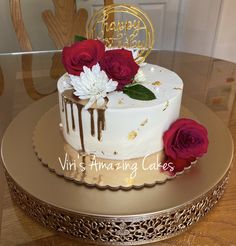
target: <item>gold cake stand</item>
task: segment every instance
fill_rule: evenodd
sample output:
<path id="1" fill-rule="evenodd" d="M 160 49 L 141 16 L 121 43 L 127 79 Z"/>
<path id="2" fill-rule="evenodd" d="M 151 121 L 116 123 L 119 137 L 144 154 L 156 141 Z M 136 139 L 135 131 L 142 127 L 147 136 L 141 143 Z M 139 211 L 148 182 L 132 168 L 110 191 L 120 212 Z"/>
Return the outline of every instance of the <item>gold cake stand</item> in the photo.
<path id="1" fill-rule="evenodd" d="M 215 114 L 203 105 L 190 98 L 184 97 L 183 104 L 208 128 L 210 142 L 208 154 L 203 157 L 193 167 L 174 179 L 150 188 L 134 189 L 128 191 L 120 190 L 116 191 L 91 188 L 68 181 L 47 170 L 40 162 L 34 152 L 32 141 L 32 136 L 35 126 L 44 113 L 57 103 L 57 94 L 42 99 L 36 102 L 17 116 L 7 129 L 3 139 L 1 152 L 8 183 L 13 200 L 30 216 L 47 227 L 76 238 L 83 240 L 84 244 L 93 242 L 97 244 L 112 245 L 135 245 L 149 243 L 162 240 L 176 235 L 182 232 L 201 218 L 215 205 L 222 195 L 229 176 L 231 162 L 233 157 L 233 142 L 228 130 Z M 53 146 L 47 147 L 53 150 Z M 47 144 L 47 138 L 44 143 Z"/>

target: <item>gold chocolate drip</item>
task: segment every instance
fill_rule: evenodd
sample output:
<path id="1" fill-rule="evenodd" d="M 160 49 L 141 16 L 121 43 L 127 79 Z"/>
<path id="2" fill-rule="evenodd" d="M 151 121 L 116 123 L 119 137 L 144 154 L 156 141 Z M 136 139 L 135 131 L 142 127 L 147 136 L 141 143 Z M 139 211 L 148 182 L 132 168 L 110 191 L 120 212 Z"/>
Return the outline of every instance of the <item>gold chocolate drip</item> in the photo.
<path id="1" fill-rule="evenodd" d="M 66 119 L 66 126 L 68 134 L 69 132 L 68 111 L 67 106 L 68 102 L 70 105 L 71 109 L 72 129 L 75 130 L 75 120 L 74 116 L 73 103 L 77 106 L 78 112 L 79 128 L 81 144 L 81 149 L 83 152 L 85 151 L 84 142 L 83 126 L 82 117 L 82 110 L 84 106 L 84 102 L 83 101 L 76 98 L 73 94 L 73 90 L 67 90 L 63 92 L 62 97 L 63 104 L 62 111 L 65 111 Z M 97 115 L 98 113 L 97 120 L 97 129 L 98 135 L 97 137 L 100 142 L 102 138 L 102 131 L 105 130 L 105 112 L 106 108 L 102 108 L 104 109 L 97 109 Z M 91 135 L 95 137 L 95 133 L 94 112 L 94 108 L 91 108 L 87 110 L 90 114 Z M 105 98 L 106 102 L 108 102 L 108 98 Z"/>
<path id="2" fill-rule="evenodd" d="M 94 110 L 95 109 L 91 108 L 89 109 L 88 110 L 89 114 L 90 112 L 90 119 L 91 131 L 91 135 L 94 136 L 95 135 L 95 131 L 94 116 Z"/>
<path id="3" fill-rule="evenodd" d="M 62 95 L 62 99 L 64 103 L 63 108 L 65 109 L 66 121 L 67 132 L 69 133 L 69 129 L 68 116 L 67 104 L 69 103 L 71 107 L 71 113 L 72 125 L 72 129 L 75 130 L 75 120 L 74 116 L 73 103 L 77 106 L 78 111 L 79 127 L 80 136 L 81 144 L 81 148 L 83 152 L 85 151 L 84 144 L 83 126 L 82 119 L 82 110 L 84 106 L 85 105 L 80 104 L 80 103 L 73 95 L 73 90 L 65 90 Z"/>
<path id="4" fill-rule="evenodd" d="M 97 128 L 98 136 L 98 140 L 101 141 L 102 135 L 102 131 L 105 130 L 105 109 L 97 109 L 98 116 L 97 121 Z"/>
<path id="5" fill-rule="evenodd" d="M 84 145 L 84 141 L 83 128 L 82 117 L 82 113 L 83 105 L 77 104 L 76 104 L 78 111 L 79 127 L 80 134 L 81 146 L 83 153 L 85 150 Z"/>
<path id="6" fill-rule="evenodd" d="M 62 94 L 61 98 L 62 96 L 62 112 L 64 112 L 64 96 Z"/>
<path id="7" fill-rule="evenodd" d="M 74 115 L 73 108 L 73 104 L 74 103 L 70 102 L 71 109 L 71 113 L 72 125 L 72 129 L 75 130 L 75 124 Z"/>
<path id="8" fill-rule="evenodd" d="M 67 102 L 68 102 L 66 98 L 64 98 L 64 105 L 65 109 L 66 123 L 67 133 L 69 133 L 69 128 L 68 117 L 67 106 Z"/>

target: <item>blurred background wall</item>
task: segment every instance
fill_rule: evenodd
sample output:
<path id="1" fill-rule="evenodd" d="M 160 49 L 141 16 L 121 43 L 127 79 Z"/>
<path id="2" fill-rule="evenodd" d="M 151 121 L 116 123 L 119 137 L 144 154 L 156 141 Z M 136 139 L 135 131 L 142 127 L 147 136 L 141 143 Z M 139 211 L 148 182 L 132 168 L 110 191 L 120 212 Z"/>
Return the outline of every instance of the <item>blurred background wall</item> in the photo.
<path id="1" fill-rule="evenodd" d="M 236 30 L 235 26 L 236 20 L 236 0 L 143 0 L 129 0 L 125 1 L 115 0 L 115 3 L 129 3 L 138 5 L 148 13 L 157 31 L 157 38 L 155 48 L 163 50 L 175 50 L 212 56 L 236 62 Z M 42 19 L 41 14 L 44 10 L 49 9 L 54 11 L 53 0 L 21 0 L 22 11 L 26 28 L 29 35 L 34 50 L 51 50 L 56 49 L 54 44 L 48 35 L 48 31 Z M 0 53 L 15 52 L 19 52 L 20 50 L 13 27 L 10 14 L 9 0 L 0 0 Z M 103 0 L 77 0 L 77 6 L 87 8 L 90 17 L 92 12 L 103 4 Z"/>

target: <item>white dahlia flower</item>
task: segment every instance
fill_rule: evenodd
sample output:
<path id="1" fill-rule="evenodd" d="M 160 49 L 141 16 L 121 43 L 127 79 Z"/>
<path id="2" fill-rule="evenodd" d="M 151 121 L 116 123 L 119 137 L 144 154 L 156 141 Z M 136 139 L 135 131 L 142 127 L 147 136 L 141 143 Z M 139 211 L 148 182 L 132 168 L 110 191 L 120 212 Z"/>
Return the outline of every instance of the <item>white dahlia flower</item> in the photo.
<path id="1" fill-rule="evenodd" d="M 116 90 L 118 84 L 117 82 L 112 80 L 113 79 L 109 79 L 105 72 L 101 69 L 99 64 L 95 64 L 90 70 L 89 68 L 84 66 L 83 68 L 83 72 L 78 76 L 70 75 L 71 81 L 71 83 L 74 89 L 75 90 L 74 95 L 78 96 L 81 99 L 89 99 L 88 103 L 85 105 L 85 109 L 91 108 L 90 107 L 96 102 L 98 107 L 100 107 L 104 105 L 105 101 L 104 99 L 108 93 L 113 91 Z"/>

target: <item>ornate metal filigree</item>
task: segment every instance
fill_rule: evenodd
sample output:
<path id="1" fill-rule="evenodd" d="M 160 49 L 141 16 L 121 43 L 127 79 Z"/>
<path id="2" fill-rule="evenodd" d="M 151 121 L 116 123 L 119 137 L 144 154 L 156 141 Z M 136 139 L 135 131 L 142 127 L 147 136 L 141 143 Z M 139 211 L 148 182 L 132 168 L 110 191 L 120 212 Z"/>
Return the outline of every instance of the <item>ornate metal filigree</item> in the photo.
<path id="1" fill-rule="evenodd" d="M 12 198 L 24 211 L 34 219 L 47 227 L 82 240 L 86 242 L 109 245 L 132 245 L 143 244 L 162 240 L 176 235 L 182 232 L 190 226 L 195 223 L 209 211 L 218 201 L 221 197 L 228 181 L 229 171 L 218 184 L 205 194 L 197 199 L 177 208 L 156 212 L 151 215 L 147 215 L 127 217 L 115 217 L 93 216 L 85 215 L 63 210 L 43 202 L 24 191 L 6 172 L 6 175 Z"/>

